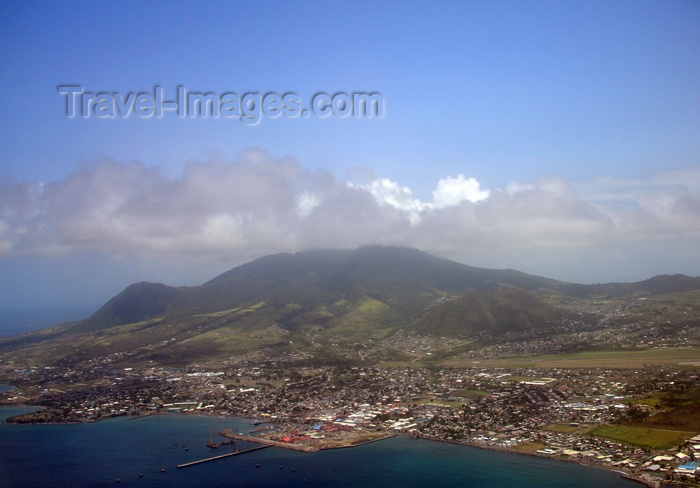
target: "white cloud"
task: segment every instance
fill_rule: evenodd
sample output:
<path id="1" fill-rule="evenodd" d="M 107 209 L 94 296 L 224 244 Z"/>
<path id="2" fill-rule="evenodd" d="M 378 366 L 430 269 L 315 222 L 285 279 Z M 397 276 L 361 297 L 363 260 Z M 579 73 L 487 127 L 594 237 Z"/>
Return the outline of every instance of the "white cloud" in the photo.
<path id="1" fill-rule="evenodd" d="M 21 255 L 49 255 L 87 252 L 140 257 L 188 256 L 229 262 L 268 253 L 318 247 L 351 247 L 371 243 L 413 246 L 476 265 L 513 267 L 533 271 L 533 263 L 577 263 L 579 267 L 610 266 L 605 260 L 622 256 L 671 250 L 694 260 L 691 264 L 699 266 L 695 251 L 700 243 L 700 182 L 700 168 L 685 168 L 633 180 L 603 179 L 573 183 L 557 178 L 508 185 L 505 190 L 482 189 L 478 181 L 461 175 L 438 179 L 432 200 L 426 203 L 415 197 L 411 189 L 389 179 L 377 178 L 364 185 L 337 182 L 325 170 L 307 171 L 293 158 L 277 159 L 262 151 L 248 151 L 232 161 L 205 161 L 189 163 L 178 178 L 168 178 L 160 170 L 137 162 L 121 163 L 106 159 L 81 167 L 63 180 L 45 185 L 7 181 L 0 184 L 0 255 L 7 259 Z M 584 264 L 583 256 L 597 262 Z"/>
<path id="2" fill-rule="evenodd" d="M 418 224 L 421 220 L 423 213 L 428 210 L 457 206 L 463 202 L 475 203 L 487 199 L 490 194 L 490 190 L 481 190 L 479 182 L 474 178 L 465 178 L 463 174 L 459 174 L 456 178 L 449 176 L 439 180 L 431 202 L 423 202 L 413 197 L 413 193 L 410 188 L 401 186 L 397 183 L 385 178 L 375 179 L 370 184 L 360 185 L 347 184 L 349 188 L 355 188 L 364 190 L 371 194 L 379 205 L 386 205 L 406 212 L 407 217 L 412 224 Z"/>
<path id="3" fill-rule="evenodd" d="M 308 217 L 312 210 L 320 204 L 320 199 L 314 195 L 306 191 L 304 191 L 298 195 L 297 200 L 297 205 L 299 216 L 304 217 Z"/>
<path id="4" fill-rule="evenodd" d="M 413 197 L 412 191 L 407 187 L 402 187 L 397 183 L 385 178 L 373 180 L 370 184 L 356 186 L 351 183 L 347 183 L 349 188 L 356 188 L 366 191 L 371 194 L 379 205 L 387 205 L 406 212 L 410 221 L 414 224 L 420 221 L 420 214 L 426 205 Z"/>
<path id="5" fill-rule="evenodd" d="M 517 193 L 522 192 L 532 191 L 534 188 L 534 186 L 530 184 L 521 184 L 518 182 L 510 182 L 506 187 L 505 192 L 511 196 Z"/>
<path id="6" fill-rule="evenodd" d="M 464 201 L 475 203 L 487 199 L 490 193 L 490 190 L 481 190 L 479 182 L 474 178 L 465 178 L 463 174 L 459 174 L 456 178 L 449 176 L 438 181 L 437 187 L 433 194 L 433 202 L 432 206 L 436 208 L 443 208 L 457 205 Z"/>

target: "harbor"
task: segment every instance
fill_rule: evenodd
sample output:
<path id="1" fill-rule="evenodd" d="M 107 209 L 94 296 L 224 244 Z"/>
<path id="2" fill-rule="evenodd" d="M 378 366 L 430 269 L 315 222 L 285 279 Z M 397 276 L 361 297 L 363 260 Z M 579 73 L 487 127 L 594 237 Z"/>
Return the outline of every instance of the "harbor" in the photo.
<path id="1" fill-rule="evenodd" d="M 235 433 L 229 429 L 219 431 L 220 435 L 236 441 L 243 441 L 255 443 L 303 452 L 317 452 L 321 450 L 346 448 L 355 447 L 396 436 L 398 434 L 394 432 L 387 433 L 385 432 L 370 434 L 364 433 L 361 435 L 352 435 L 347 436 L 342 439 L 310 439 L 305 443 L 295 443 L 290 441 L 278 440 L 262 437 L 257 437 Z"/>
<path id="2" fill-rule="evenodd" d="M 206 446 L 210 427 L 215 439 L 221 429 L 246 430 L 248 419 L 187 415 L 154 415 L 133 423 L 123 417 L 82 425 L 32 425 L 19 427 L 11 424 L 0 424 L 0 449 L 4 462 L 3 487 L 46 486 L 45 472 L 61 472 L 62 476 L 52 479 L 52 488 L 72 488 L 78 486 L 167 486 L 173 488 L 189 488 L 195 486 L 219 486 L 233 482 L 238 486 L 304 486 L 319 488 L 336 485 L 342 479 L 346 486 L 372 486 L 372 480 L 386 480 L 382 485 L 391 488 L 411 486 L 461 486 L 467 478 L 479 488 L 501 488 L 505 486 L 567 488 L 634 488 L 640 485 L 621 479 L 617 473 L 529 456 L 521 456 L 399 436 L 351 449 L 326 449 L 309 456 L 286 449 L 264 449 L 245 456 L 178 469 L 177 465 L 232 451 L 229 447 L 212 453 Z M 60 442 L 62 449 L 55 449 L 55 443 L 44 442 L 49 429 L 55 442 Z M 42 469 L 24 469 L 29 459 Z M 20 413 L 20 408 L 6 408 L 8 416 Z M 258 446 L 237 441 L 239 449 Z M 492 466 L 508 466 L 496 471 Z"/>
<path id="3" fill-rule="evenodd" d="M 229 429 L 225 429 L 218 432 L 220 435 L 233 440 L 249 442 L 260 444 L 264 447 L 270 447 L 272 446 L 304 452 L 316 452 L 320 449 L 314 446 L 304 445 L 292 444 L 259 437 L 238 434 Z"/>

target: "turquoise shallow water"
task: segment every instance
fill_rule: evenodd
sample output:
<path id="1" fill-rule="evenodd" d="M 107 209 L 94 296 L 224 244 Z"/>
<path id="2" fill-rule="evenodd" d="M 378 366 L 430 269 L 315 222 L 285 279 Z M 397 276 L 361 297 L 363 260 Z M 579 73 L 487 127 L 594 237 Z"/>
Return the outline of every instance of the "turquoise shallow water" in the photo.
<path id="1" fill-rule="evenodd" d="M 629 488 L 641 486 L 612 472 L 556 461 L 429 441 L 397 437 L 355 448 L 325 451 L 310 454 L 271 448 L 182 469 L 176 469 L 177 464 L 225 453 L 230 447 L 225 445 L 215 451 L 206 447 L 210 430 L 214 433 L 223 428 L 239 428 L 242 433 L 254 428 L 245 419 L 171 415 L 130 420 L 124 417 L 90 424 L 70 425 L 0 425 L 0 487 L 49 486 L 53 487 L 106 486 L 117 486 L 210 487 L 236 486 L 249 487 L 394 487 L 555 488 Z M 0 419 L 29 410 L 21 407 L 0 407 Z M 239 443 L 238 449 L 253 446 Z"/>

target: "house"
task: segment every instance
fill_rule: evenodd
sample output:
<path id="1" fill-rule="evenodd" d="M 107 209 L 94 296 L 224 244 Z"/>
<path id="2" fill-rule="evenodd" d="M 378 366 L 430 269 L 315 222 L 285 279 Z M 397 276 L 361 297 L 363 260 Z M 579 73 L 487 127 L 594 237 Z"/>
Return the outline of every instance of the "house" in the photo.
<path id="1" fill-rule="evenodd" d="M 670 456 L 662 455 L 658 455 L 653 458 L 654 463 L 668 463 L 674 460 L 674 457 Z"/>
<path id="2" fill-rule="evenodd" d="M 675 457 L 676 459 L 684 463 L 690 461 L 690 456 L 684 453 L 680 452 L 675 455 Z"/>
<path id="3" fill-rule="evenodd" d="M 691 462 L 681 465 L 675 469 L 675 473 L 682 476 L 695 476 L 700 466 L 700 462 Z"/>

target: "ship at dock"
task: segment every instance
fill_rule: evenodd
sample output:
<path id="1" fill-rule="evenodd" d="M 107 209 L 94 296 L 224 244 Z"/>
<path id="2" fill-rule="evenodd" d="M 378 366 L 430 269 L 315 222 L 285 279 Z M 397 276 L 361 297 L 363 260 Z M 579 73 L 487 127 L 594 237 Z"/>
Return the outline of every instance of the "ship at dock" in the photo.
<path id="1" fill-rule="evenodd" d="M 219 444 L 215 443 L 212 436 L 211 430 L 209 431 L 210 437 L 210 441 L 211 442 L 207 443 L 207 447 L 214 449 L 217 449 L 219 446 Z"/>

